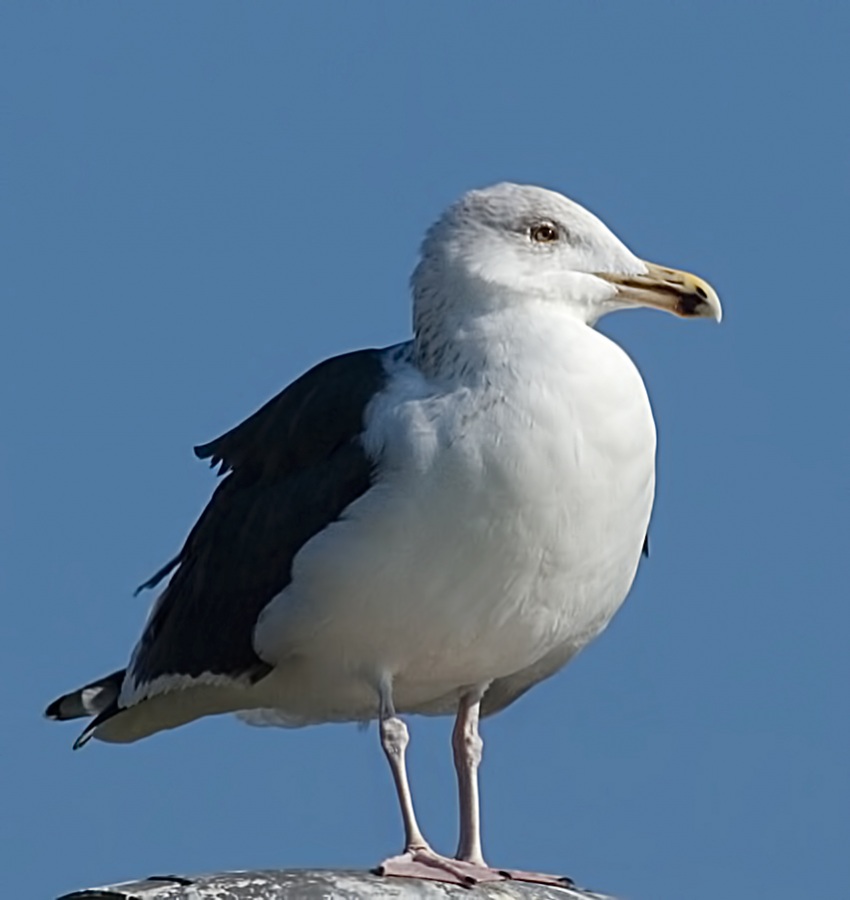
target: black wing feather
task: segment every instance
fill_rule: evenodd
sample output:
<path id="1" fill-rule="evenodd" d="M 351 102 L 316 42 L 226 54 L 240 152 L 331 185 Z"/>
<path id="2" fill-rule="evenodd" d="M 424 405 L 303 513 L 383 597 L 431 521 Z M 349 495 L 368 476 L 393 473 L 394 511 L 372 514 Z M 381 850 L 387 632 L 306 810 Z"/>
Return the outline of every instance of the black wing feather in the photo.
<path id="1" fill-rule="evenodd" d="M 293 557 L 308 540 L 343 514 L 345 508 L 369 489 L 373 468 L 360 443 L 365 407 L 386 382 L 381 350 L 363 350 L 330 359 L 313 368 L 230 432 L 194 450 L 200 458 L 209 458 L 227 472 L 178 555 L 143 586 L 150 586 L 173 570 L 172 578 L 154 610 L 137 649 L 131 674 L 137 684 L 168 674 L 197 675 L 211 673 L 258 679 L 270 669 L 254 652 L 252 638 L 257 617 L 266 604 L 290 583 Z"/>
<path id="2" fill-rule="evenodd" d="M 311 467 L 316 461 L 330 457 L 336 448 L 361 431 L 364 408 L 386 381 L 381 350 L 361 350 L 331 358 L 320 363 L 299 378 L 247 419 L 223 435 L 193 450 L 200 459 L 210 459 L 210 466 L 220 465 L 220 474 L 232 470 L 242 478 L 256 479 Z"/>

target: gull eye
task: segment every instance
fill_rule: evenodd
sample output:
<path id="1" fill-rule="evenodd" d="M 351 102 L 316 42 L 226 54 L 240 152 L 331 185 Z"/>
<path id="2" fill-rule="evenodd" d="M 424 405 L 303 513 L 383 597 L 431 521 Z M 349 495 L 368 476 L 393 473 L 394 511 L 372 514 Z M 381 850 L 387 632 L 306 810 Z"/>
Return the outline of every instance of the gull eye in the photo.
<path id="1" fill-rule="evenodd" d="M 559 240 L 559 232 L 557 227 L 550 222 L 544 222 L 531 226 L 529 233 L 531 240 L 538 243 L 551 243 Z"/>

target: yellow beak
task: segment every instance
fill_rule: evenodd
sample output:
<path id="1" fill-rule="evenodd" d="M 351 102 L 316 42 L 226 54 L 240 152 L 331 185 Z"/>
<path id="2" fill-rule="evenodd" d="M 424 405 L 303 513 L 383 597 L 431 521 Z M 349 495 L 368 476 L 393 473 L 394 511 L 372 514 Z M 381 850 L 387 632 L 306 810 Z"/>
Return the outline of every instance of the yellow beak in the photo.
<path id="1" fill-rule="evenodd" d="M 622 275 L 614 273 L 594 273 L 600 278 L 617 286 L 619 299 L 633 302 L 637 305 L 653 307 L 671 312 L 682 317 L 709 317 L 721 322 L 722 308 L 716 291 L 704 280 L 690 273 L 645 262 L 648 272 L 642 275 Z"/>

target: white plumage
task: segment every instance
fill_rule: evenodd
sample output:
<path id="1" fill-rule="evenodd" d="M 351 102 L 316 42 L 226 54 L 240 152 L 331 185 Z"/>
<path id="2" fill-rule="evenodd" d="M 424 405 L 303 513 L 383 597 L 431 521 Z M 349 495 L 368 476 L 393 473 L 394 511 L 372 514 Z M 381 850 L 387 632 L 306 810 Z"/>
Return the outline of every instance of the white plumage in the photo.
<path id="1" fill-rule="evenodd" d="M 389 677 L 397 710 L 453 713 L 459 692 L 514 674 L 561 646 L 577 651 L 605 626 L 623 600 L 635 575 L 653 498 L 655 433 L 647 396 L 636 369 L 620 348 L 557 305 L 542 303 L 536 312 L 506 307 L 469 326 L 465 339 L 475 351 L 488 351 L 496 333 L 511 334 L 509 349 L 487 366 L 429 381 L 404 361 L 394 364 L 392 388 L 372 402 L 363 439 L 369 453 L 383 462 L 379 483 L 350 507 L 345 517 L 309 541 L 295 559 L 292 584 L 264 610 L 255 639 L 259 655 L 278 669 L 255 689 L 293 720 L 366 719 L 377 715 L 378 684 Z"/>

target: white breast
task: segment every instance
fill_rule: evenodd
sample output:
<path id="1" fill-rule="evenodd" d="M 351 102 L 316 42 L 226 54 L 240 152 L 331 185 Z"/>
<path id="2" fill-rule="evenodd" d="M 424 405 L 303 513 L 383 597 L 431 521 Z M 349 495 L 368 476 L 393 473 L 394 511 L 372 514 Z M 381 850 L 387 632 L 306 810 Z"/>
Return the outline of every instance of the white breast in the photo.
<path id="1" fill-rule="evenodd" d="M 607 624 L 631 587 L 650 516 L 654 487 L 655 429 L 646 393 L 636 368 L 618 346 L 586 326 L 553 309 L 549 322 L 507 312 L 484 326 L 511 339 L 491 344 L 485 360 L 476 360 L 475 377 L 460 376 L 455 383 L 431 382 L 405 364 L 397 368 L 390 388 L 374 402 L 367 416 L 366 448 L 380 460 L 380 480 L 341 519 L 308 543 L 295 559 L 292 584 L 264 611 L 254 641 L 261 656 L 274 664 L 298 658 L 299 692 L 282 684 L 273 704 L 298 716 L 299 697 L 308 696 L 313 720 L 319 703 L 332 718 L 358 718 L 372 712 L 377 679 L 391 675 L 399 709 L 422 707 L 460 686 L 486 683 L 532 665 L 556 647 L 571 643 L 578 650 Z"/>

